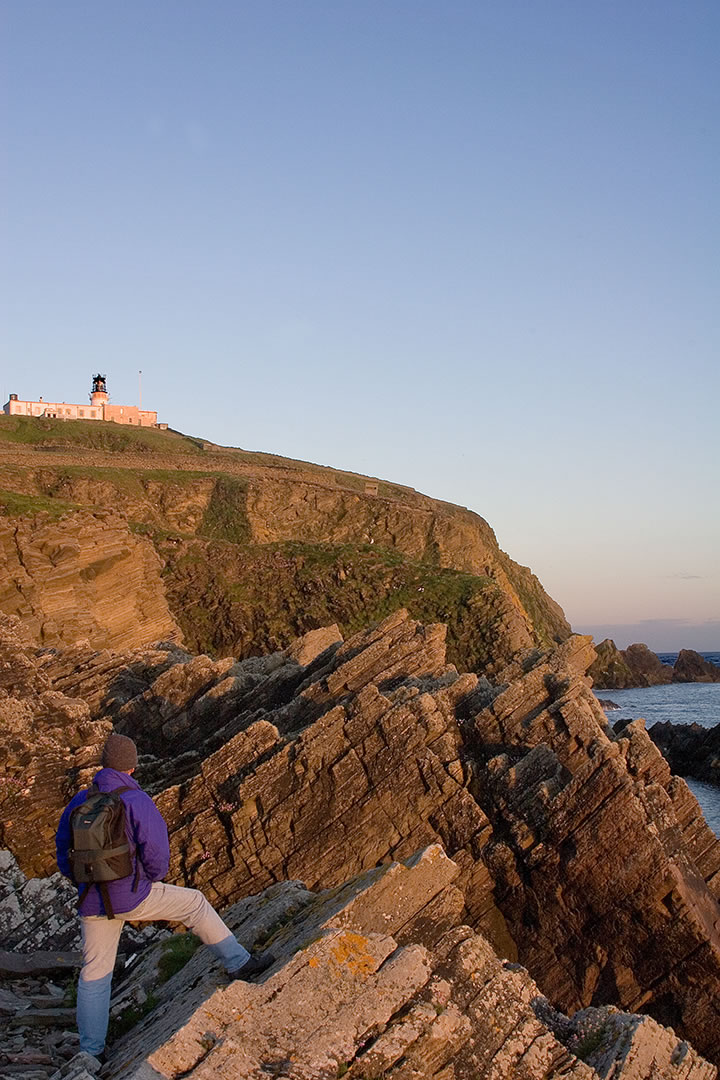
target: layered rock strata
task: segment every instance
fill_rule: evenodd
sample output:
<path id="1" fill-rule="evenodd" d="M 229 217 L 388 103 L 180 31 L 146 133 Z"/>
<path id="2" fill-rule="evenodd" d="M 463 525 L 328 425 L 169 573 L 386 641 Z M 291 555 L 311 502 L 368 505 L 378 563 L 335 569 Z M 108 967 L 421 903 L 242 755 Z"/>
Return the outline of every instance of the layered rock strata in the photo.
<path id="1" fill-rule="evenodd" d="M 530 650 L 500 671 L 497 685 L 446 665 L 443 626 L 422 627 L 400 611 L 378 626 L 340 644 L 335 631 L 290 653 L 235 665 L 160 649 L 135 654 L 131 673 L 124 674 L 111 655 L 74 648 L 70 665 L 59 651 L 29 660 L 49 681 L 113 716 L 118 727 L 137 739 L 142 751 L 140 781 L 151 789 L 171 828 L 172 880 L 200 886 L 219 907 L 289 878 L 303 880 L 310 888 L 334 887 L 377 864 L 405 858 L 427 844 L 440 843 L 457 864 L 464 920 L 489 939 L 503 957 L 522 960 L 553 1003 L 567 1011 L 609 1004 L 671 1024 L 709 1057 L 718 1056 L 720 846 L 683 781 L 674 776 L 638 721 L 617 734 L 608 727 L 584 673 L 595 655 L 588 639 L 574 638 L 550 653 Z"/>
<path id="2" fill-rule="evenodd" d="M 28 980 L 7 983 L 0 1002 L 6 1021 L 0 1039 L 0 1068 L 14 1073 L 16 1061 L 53 1080 L 144 1080 L 155 1078 L 242 1076 L 244 1080 L 265 1080 L 269 1075 L 294 1080 L 332 1080 L 343 1075 L 360 1080 L 460 1080 L 469 1076 L 497 1080 L 553 1080 L 561 1075 L 576 1080 L 716 1080 L 717 1070 L 681 1039 L 649 1018 L 607 1007 L 586 1009 L 569 1018 L 551 1005 L 524 968 L 499 959 L 486 939 L 460 922 L 464 901 L 457 884 L 458 869 L 436 845 L 404 862 L 371 870 L 336 889 L 313 893 L 298 882 L 282 882 L 231 907 L 223 916 L 238 938 L 254 948 L 271 947 L 277 962 L 257 984 L 235 981 L 218 988 L 216 963 L 207 949 L 184 949 L 185 935 L 162 935 L 115 973 L 111 1011 L 111 1038 L 106 1066 L 84 1053 L 52 1070 L 73 1052 L 60 986 Z M 45 1035 L 42 1041 L 32 1035 L 42 1014 Z M 34 888 L 40 907 L 45 882 L 26 883 Z M 143 1018 L 118 1038 L 130 1015 Z M 167 960 L 182 953 L 191 959 L 171 965 Z"/>
<path id="3" fill-rule="evenodd" d="M 169 610 L 160 575 L 162 563 L 148 540 L 131 534 L 124 519 L 111 511 L 74 513 L 54 521 L 48 514 L 16 519 L 0 518 L 0 612 L 18 616 L 35 642 L 44 645 L 70 644 L 81 639 L 92 639 L 96 646 L 121 649 L 166 638 L 180 640 L 180 631 Z"/>
<path id="4" fill-rule="evenodd" d="M 268 975 L 255 985 L 237 981 L 222 989 L 213 989 L 206 950 L 199 950 L 184 968 L 159 987 L 150 953 L 119 989 L 118 997 L 136 994 L 151 980 L 159 1000 L 142 1025 L 114 1044 L 103 1075 L 115 1080 L 144 1080 L 148 1078 L 241 1076 L 246 1080 L 265 1080 L 268 1074 L 293 1080 L 332 1080 L 341 1075 L 361 1080 L 459 1080 L 468 1076 L 498 1080 L 550 1080 L 559 1076 L 585 1080 L 611 1075 L 618 1080 L 716 1080 L 716 1070 L 683 1041 L 648 1018 L 609 1009 L 589 1009 L 570 1019 L 552 1008 L 523 967 L 501 962 L 485 938 L 458 922 L 464 899 L 455 884 L 457 870 L 436 846 L 405 862 L 370 871 L 339 889 L 314 895 L 295 883 L 276 884 L 262 896 L 241 902 L 225 914 L 238 937 L 251 944 L 264 939 L 278 959 Z"/>
<path id="5" fill-rule="evenodd" d="M 708 1057 L 720 1055 L 717 994 L 720 987 L 720 844 L 705 822 L 684 781 L 674 777 L 638 720 L 616 734 L 606 726 L 604 715 L 582 674 L 593 658 L 589 640 L 575 637 L 506 689 L 471 720 L 477 772 L 469 788 L 489 815 L 495 835 L 483 855 L 495 879 L 495 894 L 524 962 L 553 1001 L 570 1010 L 610 1001 L 633 1012 L 640 1010 L 693 1035 Z"/>
<path id="6" fill-rule="evenodd" d="M 116 432 L 103 433 L 118 447 L 115 453 L 96 446 L 97 433 L 77 428 L 52 431 L 30 424 L 23 434 L 39 441 L 32 449 L 0 439 L 0 512 L 11 532 L 36 528 L 37 510 L 44 507 L 46 527 L 62 527 L 64 581 L 70 581 L 73 557 L 79 560 L 78 572 L 88 572 L 80 552 L 72 552 L 72 543 L 84 546 L 89 519 L 110 513 L 115 522 L 125 515 L 128 535 L 104 538 L 111 558 L 145 540 L 162 557 L 169 604 L 193 651 L 240 658 L 284 648 L 299 634 L 336 621 L 347 635 L 400 607 L 410 607 L 418 619 L 448 623 L 450 653 L 463 670 L 491 671 L 492 664 L 522 648 L 564 640 L 572 632 L 562 612 L 529 569 L 518 565 L 502 551 L 487 521 L 467 509 L 432 499 L 406 487 L 270 456 L 220 450 L 168 433 L 130 452 L 121 452 Z M 44 566 L 33 593 L 27 580 L 24 615 L 35 617 L 35 630 L 49 642 L 62 626 L 63 642 L 88 636 L 96 646 L 135 647 L 171 634 L 157 627 L 158 612 L 149 612 L 121 637 L 108 637 L 107 612 L 100 612 L 98 635 L 87 629 L 97 597 L 77 594 L 87 610 L 79 621 L 71 609 L 43 611 L 44 575 L 52 598 L 57 590 L 57 575 Z M 19 612 L 15 594 L 0 592 L 0 611 Z M 118 619 L 129 594 L 114 605 Z M 57 443 L 51 450 L 42 444 L 48 438 Z M 91 440 L 92 459 L 82 440 Z"/>
<path id="7" fill-rule="evenodd" d="M 90 782 L 99 762 L 102 745 L 112 728 L 111 721 L 93 719 L 89 705 L 84 701 L 67 696 L 53 687 L 51 680 L 43 673 L 29 637 L 18 620 L 0 614 L 0 723 L 3 738 L 0 742 L 0 846 L 10 848 L 26 873 L 47 874 L 54 869 L 54 832 L 62 809 L 79 787 Z"/>

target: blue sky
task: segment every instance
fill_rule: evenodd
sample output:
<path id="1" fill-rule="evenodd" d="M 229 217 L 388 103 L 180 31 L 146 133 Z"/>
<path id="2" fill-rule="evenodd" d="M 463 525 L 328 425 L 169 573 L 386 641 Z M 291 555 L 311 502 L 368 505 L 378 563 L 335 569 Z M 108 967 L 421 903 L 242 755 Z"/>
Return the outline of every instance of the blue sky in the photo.
<path id="1" fill-rule="evenodd" d="M 633 639 L 638 625 L 654 648 L 720 649 L 720 527 L 718 507 L 718 149 L 720 8 L 715 1 L 361 0 L 161 0 L 115 3 L 0 0 L 4 44 L 2 102 L 3 323 L 0 395 L 83 401 L 94 371 L 106 372 L 114 402 L 136 402 L 138 369 L 143 370 L 143 402 L 176 428 L 229 445 L 266 450 L 391 479 L 480 512 L 513 558 L 532 567 L 578 629 Z"/>

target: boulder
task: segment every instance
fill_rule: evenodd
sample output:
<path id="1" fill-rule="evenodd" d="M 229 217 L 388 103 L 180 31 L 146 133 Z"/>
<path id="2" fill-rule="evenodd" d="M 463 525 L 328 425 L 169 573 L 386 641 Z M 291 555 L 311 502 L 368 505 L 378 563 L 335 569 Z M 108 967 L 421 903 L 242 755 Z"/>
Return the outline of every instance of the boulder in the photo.
<path id="1" fill-rule="evenodd" d="M 709 661 L 696 651 L 683 649 L 679 654 L 673 669 L 673 681 L 680 682 L 702 682 L 713 683 L 720 682 L 720 667 Z"/>
<path id="2" fill-rule="evenodd" d="M 688 776 L 720 786 L 720 726 L 706 728 L 696 723 L 690 724 L 674 724 L 670 722 L 658 722 L 649 729 L 649 735 L 667 760 L 673 772 L 680 776 Z"/>
<path id="3" fill-rule="evenodd" d="M 623 653 L 625 661 L 635 681 L 634 686 L 646 686 L 663 684 L 671 682 L 673 678 L 673 669 L 668 665 L 662 663 L 657 655 L 644 644 L 632 644 Z"/>

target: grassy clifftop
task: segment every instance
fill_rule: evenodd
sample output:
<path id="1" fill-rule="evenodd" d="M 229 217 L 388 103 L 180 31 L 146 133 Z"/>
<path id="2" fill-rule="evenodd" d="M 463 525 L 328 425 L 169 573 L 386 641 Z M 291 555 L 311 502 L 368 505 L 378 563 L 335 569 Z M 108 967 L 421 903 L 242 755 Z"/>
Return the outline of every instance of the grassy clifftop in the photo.
<path id="1" fill-rule="evenodd" d="M 202 441 L 191 438 L 171 430 L 163 431 L 152 428 L 135 428 L 102 422 L 78 420 L 66 421 L 58 419 L 0 415 L 0 446 L 5 443 L 39 448 L 64 447 L 69 449 L 82 448 L 114 452 L 167 453 L 175 454 L 184 453 L 196 454 L 202 452 Z"/>
<path id="2" fill-rule="evenodd" d="M 346 635 L 403 606 L 423 622 L 447 622 L 450 659 L 461 668 L 488 671 L 520 649 L 564 640 L 571 631 L 561 611 L 531 572 L 502 553 L 491 528 L 479 515 L 391 483 L 276 456 L 218 447 L 173 431 L 135 430 L 108 424 L 1 417 L 0 422 L 0 515 L 17 518 L 43 514 L 56 518 L 95 508 L 121 511 L 134 535 L 146 537 L 164 561 L 164 581 L 170 607 L 192 648 L 216 654 L 247 655 L 285 646 L 296 634 L 336 621 Z M 365 488 L 377 482 L 377 495 Z"/>

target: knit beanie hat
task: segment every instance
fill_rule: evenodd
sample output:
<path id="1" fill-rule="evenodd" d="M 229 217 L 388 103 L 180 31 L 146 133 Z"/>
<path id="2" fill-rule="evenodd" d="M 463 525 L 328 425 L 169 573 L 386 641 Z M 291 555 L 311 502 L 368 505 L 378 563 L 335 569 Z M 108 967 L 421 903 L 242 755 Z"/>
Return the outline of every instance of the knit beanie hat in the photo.
<path id="1" fill-rule="evenodd" d="M 103 766 L 120 771 L 128 771 L 137 767 L 137 750 L 134 741 L 128 737 L 120 734 L 112 733 L 108 737 L 103 749 L 101 761 Z"/>

